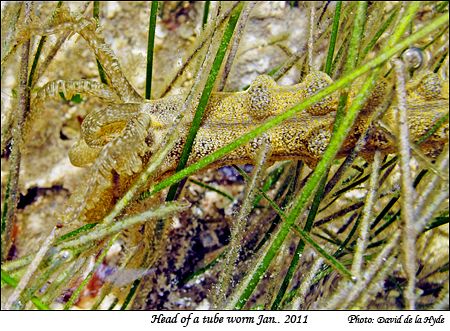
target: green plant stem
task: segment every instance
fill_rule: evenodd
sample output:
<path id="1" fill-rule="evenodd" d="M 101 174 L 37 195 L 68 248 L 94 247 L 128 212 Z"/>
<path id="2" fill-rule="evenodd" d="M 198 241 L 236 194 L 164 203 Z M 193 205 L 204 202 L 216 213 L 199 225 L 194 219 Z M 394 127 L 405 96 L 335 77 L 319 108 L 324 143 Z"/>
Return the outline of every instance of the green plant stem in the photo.
<path id="1" fill-rule="evenodd" d="M 361 215 L 357 213 L 353 213 L 347 222 L 348 225 L 350 225 L 356 217 L 356 221 L 343 242 L 341 242 L 338 248 L 333 255 L 335 257 L 341 257 L 345 249 L 346 250 L 351 251 L 348 247 L 350 242 L 356 233 L 358 228 L 361 221 Z"/>
<path id="2" fill-rule="evenodd" d="M 56 277 L 46 289 L 46 293 L 42 297 L 42 301 L 47 304 L 50 305 L 61 292 L 62 288 L 67 285 L 70 280 L 76 278 L 76 276 L 80 271 L 80 269 L 87 259 L 82 257 L 73 262 L 70 266 L 65 266 L 64 270 Z"/>
<path id="3" fill-rule="evenodd" d="M 224 258 L 228 250 L 224 249 L 220 254 L 209 263 L 205 266 L 200 268 L 184 278 L 178 283 L 180 286 L 184 286 L 186 284 L 191 280 L 206 272 L 208 270 L 212 268 Z"/>
<path id="4" fill-rule="evenodd" d="M 54 241 L 56 230 L 55 226 L 47 237 L 43 242 L 40 247 L 37 253 L 21 278 L 15 289 L 8 299 L 4 307 L 8 310 L 14 307 L 14 309 L 22 309 L 24 308 L 20 301 L 21 294 L 26 290 L 28 284 L 44 258 L 46 254 L 50 248 L 53 241 Z"/>
<path id="5" fill-rule="evenodd" d="M 294 171 L 290 170 L 286 179 L 281 186 L 274 200 L 278 200 L 286 193 L 281 203 L 281 207 L 278 207 L 278 204 L 267 196 L 264 190 L 260 190 L 262 191 L 261 195 L 267 200 L 272 207 L 277 213 L 277 215 L 264 235 L 253 249 L 253 251 L 255 254 L 260 251 L 260 250 L 271 237 L 272 234 L 275 230 L 280 222 L 284 219 L 284 215 L 283 211 L 290 202 L 294 193 L 296 189 L 297 177 L 298 179 L 302 166 L 302 162 L 298 161 Z M 281 213 L 278 211 L 281 210 Z"/>
<path id="6" fill-rule="evenodd" d="M 248 220 L 248 216 L 253 208 L 253 203 L 260 179 L 266 165 L 267 158 L 270 152 L 270 144 L 265 136 L 261 145 L 257 153 L 255 163 L 250 180 L 248 180 L 243 200 L 241 204 L 239 212 L 237 216 L 230 227 L 231 234 L 226 256 L 222 264 L 223 266 L 223 271 L 219 277 L 215 300 L 215 306 L 219 309 L 225 306 L 228 289 L 233 287 L 232 276 L 239 259 L 239 252 L 241 251 L 244 240 L 244 236 Z"/>
<path id="7" fill-rule="evenodd" d="M 5 271 L 1 270 L 1 281 L 13 287 L 16 288 L 19 282 Z M 31 297 L 31 302 L 40 310 L 50 310 L 50 307 L 48 306 L 35 296 Z"/>
<path id="8" fill-rule="evenodd" d="M 448 32 L 449 27 L 447 26 L 438 34 L 427 44 L 420 48 L 423 51 L 430 47 L 433 44 L 445 33 Z"/>
<path id="9" fill-rule="evenodd" d="M 367 8 L 368 5 L 366 1 L 358 1 L 357 7 L 356 14 L 354 21 L 352 33 L 350 39 L 347 56 L 347 60 L 344 69 L 344 75 L 350 72 L 354 69 L 358 62 L 359 53 L 359 49 L 362 39 L 364 33 L 364 29 L 366 20 Z M 338 128 L 345 114 L 348 98 L 348 90 L 344 89 L 339 98 L 339 102 L 336 114 L 333 132 Z"/>
<path id="10" fill-rule="evenodd" d="M 333 60 L 331 68 L 331 76 L 334 80 L 334 78 L 340 76 L 339 72 L 342 67 L 343 63 L 344 54 L 347 52 L 348 46 L 348 41 L 350 34 L 351 33 L 347 32 Z"/>
<path id="11" fill-rule="evenodd" d="M 378 29 L 373 37 L 366 46 L 361 53 L 360 60 L 364 59 L 370 50 L 372 50 L 376 43 L 384 32 L 385 32 L 392 23 L 398 12 L 398 9 L 394 9 L 394 10 L 388 18 L 387 20 L 383 21 L 382 26 Z"/>
<path id="12" fill-rule="evenodd" d="M 217 193 L 228 199 L 230 202 L 234 201 L 234 197 L 229 194 L 214 187 L 210 185 L 204 183 L 200 181 L 195 180 L 191 178 L 189 181 L 201 187 Z"/>
<path id="13" fill-rule="evenodd" d="M 43 47 L 46 42 L 47 38 L 47 36 L 42 36 L 39 42 L 33 61 L 30 71 L 29 77 L 28 80 L 28 87 L 31 89 L 33 85 L 34 81 L 34 76 L 37 66 L 42 50 Z M 53 20 L 57 10 L 61 7 L 62 3 L 62 1 L 58 1 L 55 11 L 53 12 L 52 19 Z"/>
<path id="14" fill-rule="evenodd" d="M 436 188 L 443 182 L 448 182 L 448 177 L 447 180 L 442 181 L 438 175 L 435 175 L 427 181 L 427 185 L 421 190 L 420 194 L 415 202 L 414 206 L 416 211 L 416 213 L 420 213 L 424 208 L 427 203 L 428 198 L 432 195 L 433 192 L 436 192 Z M 438 165 L 437 170 L 444 174 L 449 167 L 449 152 L 448 148 L 444 148 L 444 152 L 440 156 L 436 163 Z M 414 188 L 416 185 L 414 182 Z M 423 221 L 421 219 L 420 223 Z M 421 171 L 424 172 L 424 170 Z"/>
<path id="15" fill-rule="evenodd" d="M 209 12 L 211 1 L 205 1 L 204 6 L 202 22 L 202 28 L 204 29 L 207 24 L 208 20 Z"/>
<path id="16" fill-rule="evenodd" d="M 145 99 L 151 99 L 152 78 L 153 74 L 153 66 L 154 48 L 156 21 L 158 9 L 158 1 L 151 1 L 151 9 L 149 23 L 148 39 L 147 50 L 147 61 L 146 74 L 146 78 Z"/>
<path id="17" fill-rule="evenodd" d="M 441 187 L 433 196 L 433 201 L 422 210 L 419 216 L 420 222 L 415 224 L 416 232 L 418 233 L 422 232 L 433 215 L 439 207 L 439 205 L 443 203 L 448 198 L 449 194 L 448 190 L 448 186 L 446 187 Z"/>
<path id="18" fill-rule="evenodd" d="M 110 280 L 107 280 L 103 285 L 101 289 L 101 294 L 97 295 L 96 302 L 91 306 L 90 310 L 98 310 L 98 309 L 103 302 L 105 298 L 111 291 L 114 287 L 114 282 Z M 122 270 L 126 270 L 128 264 L 133 257 L 136 253 L 143 246 L 139 245 L 134 247 L 128 252 L 127 251 L 127 255 L 124 260 L 119 264 L 117 269 L 116 272 L 121 272 Z M 135 284 L 137 280 L 136 280 L 132 283 Z M 128 298 L 128 296 L 125 300 L 126 303 Z M 132 285 L 131 290 L 133 290 L 133 286 Z M 133 293 L 135 292 L 134 290 Z M 131 296 L 130 299 L 131 301 Z"/>
<path id="19" fill-rule="evenodd" d="M 93 276 L 100 265 L 103 261 L 109 250 L 113 244 L 117 239 L 121 233 L 117 233 L 112 237 L 104 247 L 102 252 L 98 257 L 92 269 L 89 273 L 85 278 L 75 290 L 65 305 L 64 304 L 63 310 L 68 310 L 74 305 L 85 286 L 86 286 Z"/>
<path id="20" fill-rule="evenodd" d="M 100 2 L 98 1 L 93 1 L 93 15 L 94 19 L 98 20 L 99 19 L 100 9 Z"/>
<path id="21" fill-rule="evenodd" d="M 88 223 L 78 228 L 63 235 L 56 240 L 56 243 L 59 243 L 65 240 L 75 237 L 84 232 L 88 231 L 96 226 L 99 223 Z"/>
<path id="22" fill-rule="evenodd" d="M 334 257 L 328 253 L 319 245 L 313 240 L 309 234 L 294 224 L 292 227 L 297 233 L 304 240 L 309 244 L 325 259 L 339 272 L 350 281 L 354 281 L 354 278 L 350 271 L 340 262 Z M 239 302 L 238 304 L 235 306 L 239 306 Z"/>
<path id="23" fill-rule="evenodd" d="M 114 308 L 117 304 L 119 300 L 118 298 L 115 298 L 111 304 L 108 308 L 107 310 L 109 311 L 114 309 Z"/>
<path id="24" fill-rule="evenodd" d="M 357 186 L 363 183 L 369 179 L 369 175 L 367 175 L 357 180 L 343 188 L 337 191 L 333 194 L 333 196 L 337 197 L 348 191 Z M 395 156 L 392 158 L 381 167 L 381 170 L 383 170 L 397 162 L 398 158 L 399 157 Z"/>
<path id="25" fill-rule="evenodd" d="M 279 166 L 269 174 L 267 178 L 261 188 L 261 191 L 266 193 L 274 184 L 276 184 L 279 179 L 285 168 L 284 164 Z M 263 196 L 262 194 L 258 194 L 255 198 L 253 204 L 254 209 L 259 203 Z"/>
<path id="26" fill-rule="evenodd" d="M 449 2 L 448 0 L 446 1 L 441 1 L 436 5 L 435 10 L 438 12 L 444 12 L 446 9 L 447 11 L 449 10 L 445 8 L 448 7 Z"/>
<path id="27" fill-rule="evenodd" d="M 442 217 L 436 217 L 433 221 L 429 223 L 425 226 L 424 231 L 425 232 L 440 226 L 449 223 L 449 216 L 446 216 Z"/>
<path id="28" fill-rule="evenodd" d="M 51 263 L 47 269 L 39 274 L 34 281 L 27 286 L 20 298 L 21 304 L 25 307 L 29 300 L 33 297 L 35 292 L 43 288 L 49 278 L 58 271 L 65 262 L 70 262 L 74 256 L 70 254 L 57 255 L 55 259 L 52 259 Z"/>
<path id="29" fill-rule="evenodd" d="M 10 261 L 4 261 L 2 265 L 2 269 L 10 273 L 14 271 L 18 270 L 26 266 L 31 263 L 31 262 L 34 257 L 35 253 L 34 254 L 30 254 L 18 259 Z"/>
<path id="30" fill-rule="evenodd" d="M 127 295 L 122 306 L 121 306 L 120 310 L 126 310 L 134 295 L 139 287 L 140 283 L 141 283 L 141 279 L 135 279 L 133 283 L 128 294 Z"/>
<path id="31" fill-rule="evenodd" d="M 336 4 L 335 12 L 333 20 L 333 24 L 330 39 L 329 46 L 326 63 L 325 68 L 325 72 L 329 75 L 331 75 L 332 62 L 334 53 L 337 35 L 338 33 L 340 16 L 342 4 L 342 1 L 337 1 Z"/>
<path id="32" fill-rule="evenodd" d="M 324 196 L 327 196 L 334 187 L 338 182 L 346 171 L 353 163 L 356 158 L 360 152 L 364 147 L 370 126 L 371 125 L 365 125 L 365 130 L 358 139 L 356 143 L 354 148 L 349 152 L 345 159 L 341 164 L 327 184 L 325 188 Z M 374 119 L 378 118 L 378 117 L 383 111 L 375 111 L 370 117 L 367 123 L 372 123 Z M 355 178 L 356 180 L 364 174 L 364 170 L 356 167 L 354 164 L 352 167 L 359 171 L 359 175 Z M 327 206 L 323 207 L 326 208 L 333 203 L 337 199 L 335 198 Z M 386 165 L 382 165 L 384 166 L 380 169 L 384 169 Z M 384 107 L 380 109 L 384 110 Z"/>
<path id="33" fill-rule="evenodd" d="M 277 212 L 278 216 L 280 216 L 282 220 L 283 219 L 285 218 L 285 215 L 282 209 L 278 206 L 276 202 L 268 196 L 266 192 L 259 188 L 256 188 L 260 195 L 265 198 L 272 208 Z M 243 170 L 239 167 L 235 165 L 232 166 L 241 174 L 241 176 L 248 182 L 249 182 L 253 179 L 247 174 L 246 174 L 244 170 Z"/>
<path id="34" fill-rule="evenodd" d="M 35 55 L 30 72 L 28 80 L 28 87 L 31 89 L 33 82 L 34 76 L 37 66 L 40 55 L 42 51 L 42 49 L 46 41 L 47 37 L 48 36 L 42 36 L 39 42 Z"/>
<path id="35" fill-rule="evenodd" d="M 161 98 L 168 94 L 178 80 L 196 55 L 203 47 L 212 36 L 215 30 L 211 28 L 205 29 L 205 34 L 200 35 L 202 39 L 201 40 L 196 48 L 184 59 L 182 64 L 173 77 L 168 83 L 165 89 L 157 96 Z M 234 2 L 232 6 L 226 10 L 217 18 L 216 25 L 217 29 L 221 29 L 222 25 L 231 14 L 231 13 L 235 8 L 239 2 Z"/>
<path id="36" fill-rule="evenodd" d="M 440 69 L 445 60 L 448 56 L 449 55 L 448 51 L 446 51 L 437 62 L 437 63 L 434 69 L 433 68 L 433 73 L 437 73 Z"/>
<path id="37" fill-rule="evenodd" d="M 364 201 L 360 201 L 341 209 L 334 213 L 326 217 L 319 220 L 314 223 L 314 227 L 318 227 L 330 222 L 340 217 L 344 216 L 350 212 L 360 209 L 364 204 Z"/>
<path id="38" fill-rule="evenodd" d="M 36 253 L 33 253 L 17 259 L 12 261 L 5 262 L 2 266 L 3 270 L 10 272 L 20 269 L 31 263 Z M 89 223 L 81 227 L 63 235 L 56 239 L 55 242 L 57 244 L 71 238 L 78 236 L 78 235 L 91 229 L 99 223 Z"/>
<path id="39" fill-rule="evenodd" d="M 223 91 L 227 81 L 227 79 L 232 67 L 232 65 L 236 56 L 242 36 L 250 14 L 252 10 L 256 4 L 256 1 L 250 1 L 245 4 L 239 19 L 233 36 L 231 41 L 231 45 L 228 49 L 228 55 L 219 81 L 217 85 L 216 91 Z"/>
<path id="40" fill-rule="evenodd" d="M 294 225 L 290 228 L 294 233 L 300 236 L 302 240 L 304 240 L 308 243 L 326 260 L 333 266 L 335 266 L 337 271 L 341 272 L 343 275 L 351 278 L 350 272 L 338 261 L 332 256 L 323 250 L 310 236 L 308 232 L 312 229 L 312 223 L 314 219 L 315 215 L 314 209 L 317 211 L 320 193 L 315 200 L 316 205 L 312 207 L 313 212 L 309 214 L 305 227 L 306 230 L 303 230 Z M 281 209 L 266 193 L 259 189 L 259 191 L 277 213 L 280 218 L 284 221 L 287 219 L 287 215 Z M 248 181 L 250 181 L 250 177 L 240 168 L 236 166 L 234 166 L 244 178 Z M 323 192 L 323 187 L 320 185 L 320 188 Z M 321 185 L 324 185 L 322 182 Z"/>
<path id="41" fill-rule="evenodd" d="M 366 269 L 363 276 L 359 279 L 357 283 L 346 282 L 341 287 L 341 291 L 337 290 L 335 295 L 330 299 L 328 301 L 326 305 L 326 309 L 337 309 L 337 306 L 345 308 L 355 300 L 367 287 L 373 278 L 373 277 L 377 275 L 382 267 L 390 256 L 395 252 L 398 245 L 399 235 L 399 231 L 395 231 L 389 239 L 389 240 L 375 258 L 373 262 Z"/>
<path id="42" fill-rule="evenodd" d="M 108 84 L 107 77 L 102 65 L 101 64 L 97 58 L 96 61 L 99 73 L 100 81 L 104 84 Z M 94 1 L 93 4 L 93 18 L 96 20 L 97 28 L 99 25 L 100 3 L 100 1 Z"/>
<path id="43" fill-rule="evenodd" d="M 99 225 L 93 230 L 86 234 L 72 240 L 58 244 L 58 248 L 63 249 L 74 247 L 78 247 L 95 241 L 111 235 L 137 224 L 141 224 L 147 221 L 164 218 L 184 210 L 190 205 L 186 203 L 176 202 L 162 204 L 157 208 L 148 210 L 142 213 L 135 215 L 129 217 L 111 224 L 103 224 Z"/>
<path id="44" fill-rule="evenodd" d="M 371 230 L 374 230 L 375 228 L 378 224 L 386 215 L 390 210 L 393 207 L 400 197 L 400 195 L 396 195 L 398 196 L 393 197 L 383 209 L 377 216 L 371 225 Z M 371 239 L 377 236 L 394 221 L 395 221 L 397 217 L 399 214 L 399 212 L 392 217 L 379 229 L 377 229 L 371 237 Z M 422 170 L 416 177 L 414 182 L 413 185 L 415 189 L 417 186 L 428 171 L 429 170 Z"/>
<path id="45" fill-rule="evenodd" d="M 449 117 L 449 113 L 447 111 L 447 113 L 437 120 L 430 130 L 429 130 L 421 137 L 419 139 L 416 143 L 418 145 L 419 145 L 431 137 L 442 125 L 448 121 Z"/>
<path id="46" fill-rule="evenodd" d="M 305 241 L 301 239 L 298 244 L 294 253 L 290 264 L 287 272 L 285 276 L 275 299 L 270 309 L 276 310 L 278 309 L 282 301 L 286 291 L 293 277 L 296 270 L 298 264 L 303 253 L 305 245 Z M 315 218 L 322 198 L 323 197 L 324 189 L 327 178 L 325 175 L 320 182 L 312 204 L 303 230 L 307 233 L 311 231 L 313 224 Z"/>
<path id="47" fill-rule="evenodd" d="M 185 168 L 198 130 L 200 127 L 203 116 L 211 93 L 213 88 L 230 41 L 243 7 L 243 3 L 240 3 L 233 11 L 223 35 L 207 80 L 204 88 L 196 111 L 178 164 L 176 170 L 177 172 Z M 174 199 L 179 186 L 175 182 L 170 188 L 165 201 L 170 201 Z"/>

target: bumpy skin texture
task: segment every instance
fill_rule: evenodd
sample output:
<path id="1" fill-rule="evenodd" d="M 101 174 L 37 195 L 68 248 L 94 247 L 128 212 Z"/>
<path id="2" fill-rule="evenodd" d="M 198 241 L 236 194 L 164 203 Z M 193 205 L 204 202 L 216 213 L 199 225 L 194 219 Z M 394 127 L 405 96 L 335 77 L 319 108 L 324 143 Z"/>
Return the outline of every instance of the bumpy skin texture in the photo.
<path id="1" fill-rule="evenodd" d="M 182 107 L 183 98 L 178 95 L 157 100 L 112 105 L 103 110 L 90 112 L 82 124 L 82 136 L 69 153 L 72 163 L 77 166 L 85 166 L 92 164 L 93 172 L 84 199 L 85 217 L 90 220 L 99 220 L 127 188 L 152 154 L 158 149 Z M 292 86 L 278 86 L 270 76 L 258 76 L 246 92 L 212 94 L 190 156 L 190 164 L 231 142 L 270 118 L 279 114 L 312 95 L 333 81 L 323 72 L 313 72 L 306 77 L 302 83 Z M 338 100 L 338 94 L 333 94 L 266 133 L 272 147 L 270 161 L 289 159 L 301 159 L 312 167 L 317 163 L 326 148 L 331 137 Z M 448 83 L 444 82 L 435 74 L 428 74 L 425 78 L 408 88 L 409 124 L 412 140 L 416 141 L 430 130 L 438 119 L 445 115 L 448 108 Z M 338 157 L 347 155 L 366 128 L 368 120 L 373 111 L 384 102 L 387 86 L 386 82 L 380 82 L 362 110 Z M 370 158 L 375 149 L 388 153 L 396 150 L 395 144 L 382 128 L 372 123 L 365 147 L 360 154 Z M 248 163 L 253 161 L 259 145 L 257 139 L 237 149 L 218 162 L 214 166 L 232 163 Z M 436 156 L 448 140 L 448 121 L 421 146 L 427 155 Z M 180 138 L 164 163 L 159 176 L 163 176 L 175 169 L 184 144 L 183 138 Z M 389 125 L 394 124 L 393 115 L 394 104 L 385 113 L 383 121 Z M 180 137 L 186 137 L 187 127 L 180 132 Z"/>
<path id="2" fill-rule="evenodd" d="M 93 81 L 54 81 L 47 84 L 39 91 L 33 106 L 35 117 L 40 103 L 51 97 L 58 99 L 60 91 L 69 98 L 76 93 L 84 93 L 96 96 L 110 105 L 104 109 L 91 111 L 84 120 L 80 139 L 68 153 L 72 164 L 82 167 L 90 165 L 91 169 L 86 181 L 72 196 L 74 200 L 66 214 L 73 214 L 68 219 L 84 219 L 90 221 L 102 219 L 115 203 L 127 190 L 153 154 L 165 143 L 165 138 L 180 114 L 184 100 L 184 96 L 172 96 L 157 100 L 144 100 L 134 89 L 123 74 L 117 58 L 98 30 L 95 20 L 89 20 L 81 16 L 74 16 L 63 4 L 53 20 L 85 39 L 102 65 L 111 84 L 107 86 Z M 272 78 L 264 75 L 257 77 L 246 92 L 212 93 L 188 163 L 194 162 L 236 139 L 272 117 L 280 114 L 331 83 L 332 79 L 322 72 L 312 72 L 299 84 L 287 87 L 278 86 Z M 269 161 L 288 159 L 300 159 L 313 168 L 320 158 L 331 137 L 339 94 L 335 93 L 265 133 L 271 144 L 271 154 Z M 436 73 L 425 73 L 408 85 L 409 122 L 411 141 L 417 141 L 431 129 L 436 121 L 448 112 L 448 81 L 443 81 Z M 366 103 L 338 155 L 342 158 L 352 150 L 362 133 L 366 132 L 371 114 L 388 99 L 389 90 L 386 82 L 381 80 Z M 359 154 L 369 159 L 376 149 L 389 153 L 396 150 L 395 143 L 376 121 L 369 126 L 365 147 Z M 229 163 L 252 163 L 259 146 L 259 138 L 237 149 L 211 166 L 217 166 Z M 164 162 L 154 181 L 174 171 L 183 147 L 189 124 L 178 129 L 180 137 Z M 448 121 L 420 146 L 426 155 L 436 156 L 448 140 Z M 393 115 L 394 104 L 385 113 L 383 122 L 395 129 Z"/>

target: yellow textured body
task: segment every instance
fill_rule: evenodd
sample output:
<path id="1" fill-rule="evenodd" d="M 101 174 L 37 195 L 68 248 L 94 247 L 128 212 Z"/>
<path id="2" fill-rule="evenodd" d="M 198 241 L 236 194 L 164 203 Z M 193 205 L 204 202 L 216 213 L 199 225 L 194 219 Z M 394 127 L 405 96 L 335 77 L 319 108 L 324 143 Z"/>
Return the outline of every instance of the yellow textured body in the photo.
<path id="1" fill-rule="evenodd" d="M 114 105 L 100 111 L 92 111 L 83 122 L 81 138 L 69 152 L 73 165 L 84 166 L 94 163 L 92 178 L 88 185 L 93 187 L 86 198 L 87 218 L 93 220 L 102 218 L 120 194 L 124 193 L 151 155 L 159 149 L 180 111 L 184 99 L 180 96 L 171 96 L 163 99 Z M 292 86 L 279 86 L 268 76 L 259 76 L 246 92 L 226 93 L 212 93 L 202 123 L 195 140 L 189 162 L 194 162 L 229 143 L 261 124 L 269 118 L 280 114 L 331 83 L 332 79 L 322 72 L 315 72 L 308 75 L 302 83 Z M 317 163 L 328 144 L 332 133 L 339 96 L 335 93 L 265 133 L 271 145 L 270 161 L 289 159 L 301 159 L 312 167 Z M 448 112 L 448 83 L 444 82 L 435 74 L 428 74 L 421 84 L 409 89 L 408 112 L 411 139 L 416 142 L 422 137 Z M 368 132 L 365 146 L 361 152 L 364 157 L 370 157 L 376 149 L 389 153 L 395 151 L 395 142 L 386 131 L 375 123 L 368 126 L 370 118 L 375 109 L 386 105 L 387 83 L 381 82 L 367 101 L 337 157 L 345 156 L 355 145 L 362 133 Z M 260 145 L 258 138 L 248 144 L 240 147 L 218 162 L 214 166 L 232 163 L 251 163 Z M 442 149 L 448 139 L 448 120 L 421 145 L 426 155 L 434 156 Z M 158 176 L 163 176 L 175 169 L 184 144 L 188 128 L 188 124 L 179 131 L 179 140 L 164 162 Z M 395 103 L 384 114 L 383 120 L 388 126 L 393 123 L 392 113 Z"/>

